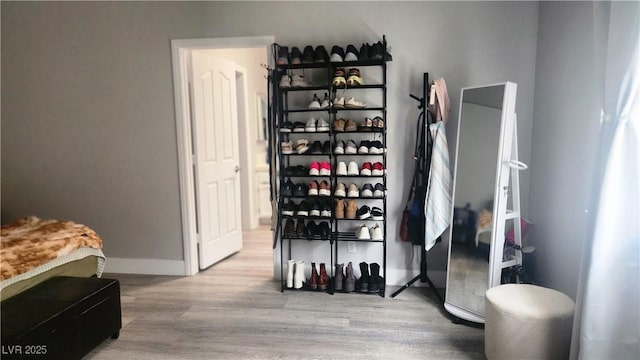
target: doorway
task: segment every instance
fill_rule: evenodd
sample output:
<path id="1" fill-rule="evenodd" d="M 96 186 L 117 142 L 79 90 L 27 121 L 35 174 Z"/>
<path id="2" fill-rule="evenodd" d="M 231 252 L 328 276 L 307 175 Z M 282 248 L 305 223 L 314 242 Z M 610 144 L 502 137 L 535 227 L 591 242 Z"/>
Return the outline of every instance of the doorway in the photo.
<path id="1" fill-rule="evenodd" d="M 179 163 L 179 172 L 184 255 L 185 261 L 185 275 L 194 275 L 207 266 L 202 266 L 200 252 L 204 250 L 202 235 L 202 221 L 209 221 L 210 217 L 202 216 L 202 200 L 219 203 L 217 197 L 203 197 L 202 183 L 199 184 L 197 147 L 198 141 L 195 137 L 198 133 L 194 132 L 198 127 L 194 120 L 195 110 L 192 105 L 193 89 L 189 81 L 193 69 L 192 56 L 195 52 L 208 54 L 214 58 L 223 58 L 241 49 L 260 48 L 265 52 L 267 62 L 271 58 L 270 53 L 274 40 L 273 36 L 256 37 L 198 39 L 172 40 L 172 47 L 177 136 Z M 247 77 L 247 66 L 236 65 L 236 70 L 232 80 L 239 85 L 234 95 L 241 103 L 236 109 L 239 124 L 233 129 L 238 139 L 239 151 L 237 170 L 239 183 L 239 198 L 234 200 L 233 196 L 227 199 L 240 207 L 242 228 L 238 230 L 241 235 L 243 230 L 249 230 L 258 226 L 257 207 L 258 199 L 255 174 L 257 134 L 259 129 L 253 115 L 255 111 L 255 101 Z M 267 75 L 264 68 L 261 76 Z M 266 84 L 261 92 L 266 92 Z M 219 194 L 229 195 L 228 191 Z M 222 208 L 218 211 L 227 211 Z"/>

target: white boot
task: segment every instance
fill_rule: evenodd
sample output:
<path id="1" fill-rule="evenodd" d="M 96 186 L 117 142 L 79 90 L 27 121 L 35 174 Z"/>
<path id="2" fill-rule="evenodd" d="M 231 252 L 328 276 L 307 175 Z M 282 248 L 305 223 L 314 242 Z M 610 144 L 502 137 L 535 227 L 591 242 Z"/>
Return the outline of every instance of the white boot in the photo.
<path id="1" fill-rule="evenodd" d="M 295 260 L 288 260 L 287 274 L 286 283 L 287 288 L 293 288 L 294 282 L 294 272 Z"/>
<path id="2" fill-rule="evenodd" d="M 304 261 L 297 261 L 295 264 L 294 286 L 297 290 L 303 287 L 303 285 L 305 278 L 304 265 Z"/>

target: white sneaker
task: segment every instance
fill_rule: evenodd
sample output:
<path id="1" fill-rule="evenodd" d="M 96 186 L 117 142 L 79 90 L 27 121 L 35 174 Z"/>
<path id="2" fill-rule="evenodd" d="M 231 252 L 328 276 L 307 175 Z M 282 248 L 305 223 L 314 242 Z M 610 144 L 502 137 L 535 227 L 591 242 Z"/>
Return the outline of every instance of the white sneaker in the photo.
<path id="1" fill-rule="evenodd" d="M 291 76 L 291 87 L 305 87 L 309 86 L 308 82 L 304 79 L 304 76 L 296 74 Z"/>
<path id="2" fill-rule="evenodd" d="M 359 197 L 359 191 L 358 186 L 352 183 L 352 184 L 349 185 L 349 189 L 347 193 L 347 196 L 350 197 Z"/>
<path id="3" fill-rule="evenodd" d="M 355 99 L 356 98 L 350 97 L 344 103 L 344 107 L 347 108 L 364 108 L 366 107 L 366 103 L 363 102 Z"/>
<path id="4" fill-rule="evenodd" d="M 384 187 L 381 183 L 377 183 L 374 187 L 373 197 L 383 197 L 385 193 Z"/>
<path id="5" fill-rule="evenodd" d="M 290 76 L 285 74 L 281 78 L 279 85 L 280 88 L 287 88 L 291 87 L 291 80 Z"/>
<path id="6" fill-rule="evenodd" d="M 334 154 L 344 154 L 345 150 L 344 147 L 345 147 L 344 142 L 345 141 L 339 140 L 336 145 L 334 149 Z"/>
<path id="7" fill-rule="evenodd" d="M 325 93 L 325 96 L 320 105 L 321 109 L 328 109 L 330 107 L 331 103 L 329 99 L 329 97 L 327 93 Z"/>
<path id="8" fill-rule="evenodd" d="M 354 141 L 353 140 L 349 140 L 346 145 L 345 151 L 345 154 L 356 154 L 357 152 L 356 146 Z"/>
<path id="9" fill-rule="evenodd" d="M 309 109 L 321 109 L 320 100 L 315 93 L 313 96 L 313 99 L 308 106 Z"/>
<path id="10" fill-rule="evenodd" d="M 344 176 L 348 175 L 347 167 L 345 163 L 346 162 L 339 162 L 336 169 L 336 174 L 340 176 Z M 351 167 L 351 164 L 350 165 Z M 356 165 L 357 167 L 357 164 Z"/>
<path id="11" fill-rule="evenodd" d="M 345 197 L 346 195 L 346 191 L 345 189 L 346 187 L 344 183 L 338 183 L 338 184 L 334 193 L 334 196 L 337 197 Z"/>
<path id="12" fill-rule="evenodd" d="M 372 240 L 383 240 L 384 238 L 382 228 L 376 223 L 370 230 L 370 235 Z"/>
<path id="13" fill-rule="evenodd" d="M 330 129 L 328 121 L 327 122 L 324 118 L 320 117 L 317 121 L 317 131 L 320 132 L 325 131 L 329 131 Z"/>
<path id="14" fill-rule="evenodd" d="M 359 175 L 359 171 L 357 162 L 351 161 L 348 166 L 348 170 L 345 175 L 354 176 L 355 176 Z"/>
<path id="15" fill-rule="evenodd" d="M 345 107 L 345 101 L 344 97 L 336 97 L 333 101 L 333 106 L 334 108 L 338 108 L 340 109 Z"/>
<path id="16" fill-rule="evenodd" d="M 361 224 L 359 228 L 357 229 L 356 234 L 357 238 L 361 240 L 370 240 L 371 238 L 370 232 L 368 227 L 364 224 Z"/>
<path id="17" fill-rule="evenodd" d="M 316 132 L 316 120 L 312 117 L 310 117 L 307 121 L 305 127 L 305 132 Z"/>

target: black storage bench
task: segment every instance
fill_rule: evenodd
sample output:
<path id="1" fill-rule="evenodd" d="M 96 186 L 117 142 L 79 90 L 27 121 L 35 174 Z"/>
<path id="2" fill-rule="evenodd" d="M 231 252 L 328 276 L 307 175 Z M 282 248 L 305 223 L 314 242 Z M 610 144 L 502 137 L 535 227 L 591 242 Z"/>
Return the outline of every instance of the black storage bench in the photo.
<path id="1" fill-rule="evenodd" d="M 1 316 L 2 359 L 80 359 L 107 338 L 117 339 L 121 328 L 120 286 L 118 280 L 102 278 L 55 277 L 4 301 L 0 304 Z"/>

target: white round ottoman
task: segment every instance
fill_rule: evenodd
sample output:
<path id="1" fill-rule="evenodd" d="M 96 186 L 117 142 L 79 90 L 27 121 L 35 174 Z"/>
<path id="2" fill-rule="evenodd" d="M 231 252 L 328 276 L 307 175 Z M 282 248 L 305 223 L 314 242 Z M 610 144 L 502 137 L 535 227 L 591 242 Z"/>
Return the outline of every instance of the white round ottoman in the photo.
<path id="1" fill-rule="evenodd" d="M 485 322 L 485 354 L 488 360 L 507 359 L 569 359 L 569 354 L 575 303 L 563 293 L 550 289 L 532 285 L 520 284 L 506 284 L 489 289 L 485 294 L 486 305 Z"/>

